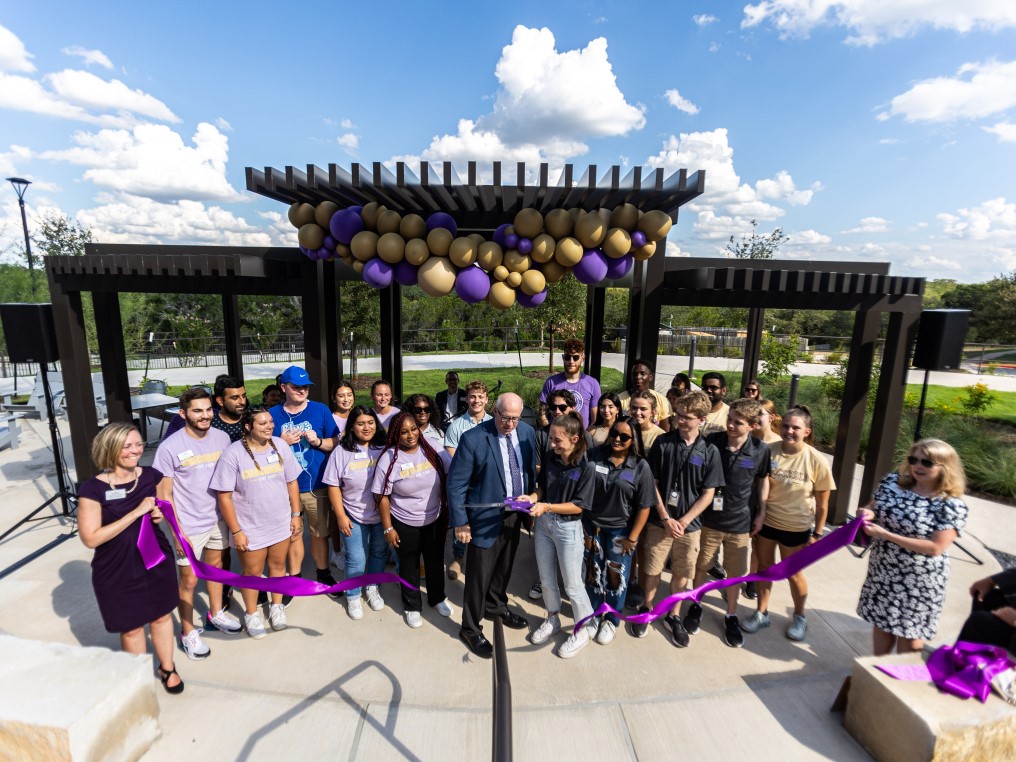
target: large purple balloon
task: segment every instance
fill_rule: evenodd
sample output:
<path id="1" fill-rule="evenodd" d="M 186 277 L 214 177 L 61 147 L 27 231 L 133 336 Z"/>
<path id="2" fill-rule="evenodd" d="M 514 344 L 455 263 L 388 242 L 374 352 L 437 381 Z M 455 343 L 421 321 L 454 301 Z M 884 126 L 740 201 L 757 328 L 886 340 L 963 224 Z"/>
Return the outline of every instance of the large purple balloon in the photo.
<path id="1" fill-rule="evenodd" d="M 620 258 L 608 258 L 608 265 L 606 278 L 610 280 L 615 280 L 624 277 L 632 268 L 634 260 L 631 254 L 627 254 Z"/>
<path id="2" fill-rule="evenodd" d="M 603 280 L 607 273 L 608 264 L 606 255 L 598 249 L 587 249 L 582 258 L 573 268 L 572 272 L 576 279 L 587 285 L 593 285 Z"/>
<path id="3" fill-rule="evenodd" d="M 418 284 L 418 267 L 413 265 L 408 261 L 404 259 L 394 266 L 394 277 L 397 282 L 404 286 L 411 286 Z"/>
<path id="4" fill-rule="evenodd" d="M 532 242 L 529 238 L 521 237 L 518 240 L 516 247 L 519 252 L 524 255 L 529 255 L 532 251 L 533 246 Z"/>
<path id="5" fill-rule="evenodd" d="M 507 228 L 511 227 L 510 223 L 503 223 L 495 229 L 492 235 L 492 241 L 496 243 L 503 248 L 510 248 L 505 246 L 505 232 Z"/>
<path id="6" fill-rule="evenodd" d="M 644 247 L 647 242 L 646 234 L 640 230 L 635 230 L 631 235 L 631 240 L 632 248 L 638 249 Z"/>
<path id="7" fill-rule="evenodd" d="M 454 288 L 458 296 L 466 303 L 477 303 L 486 298 L 490 289 L 490 281 L 486 272 L 474 265 L 461 270 L 456 277 Z"/>
<path id="8" fill-rule="evenodd" d="M 336 241 L 348 245 L 356 234 L 360 232 L 364 229 L 364 224 L 359 212 L 354 211 L 351 209 L 343 209 L 335 212 L 330 219 L 329 224 L 329 229 L 332 236 Z"/>
<path id="9" fill-rule="evenodd" d="M 392 284 L 393 276 L 393 270 L 391 266 L 379 258 L 375 257 L 367 262 L 363 270 L 363 278 L 365 283 L 373 288 L 378 289 L 384 288 Z"/>
<path id="10" fill-rule="evenodd" d="M 529 295 L 520 289 L 516 293 L 516 301 L 522 306 L 528 308 L 536 307 L 545 301 L 548 293 L 546 287 L 544 290 L 532 296 Z"/>
<path id="11" fill-rule="evenodd" d="M 448 230 L 452 233 L 453 237 L 457 235 L 457 224 L 452 216 L 443 212 L 434 212 L 427 218 L 426 227 L 428 232 L 440 227 Z"/>

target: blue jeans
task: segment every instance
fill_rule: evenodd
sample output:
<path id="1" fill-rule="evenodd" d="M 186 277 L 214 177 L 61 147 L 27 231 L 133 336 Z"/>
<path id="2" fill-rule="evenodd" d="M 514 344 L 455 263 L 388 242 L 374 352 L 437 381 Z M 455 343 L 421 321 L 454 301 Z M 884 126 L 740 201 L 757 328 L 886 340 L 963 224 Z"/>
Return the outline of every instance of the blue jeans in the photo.
<path id="1" fill-rule="evenodd" d="M 622 610 L 624 605 L 632 556 L 624 554 L 621 547 L 621 540 L 628 536 L 629 528 L 593 528 L 594 534 L 591 538 L 591 548 L 585 551 L 586 573 L 586 589 L 594 610 L 604 602 L 618 611 Z M 619 616 L 609 613 L 604 616 L 616 626 L 620 624 Z"/>
<path id="2" fill-rule="evenodd" d="M 535 550 L 543 593 L 543 600 L 549 614 L 559 613 L 561 606 L 561 595 L 558 583 L 558 567 L 564 582 L 565 591 L 571 601 L 575 622 L 579 621 L 592 614 L 593 610 L 582 579 L 582 565 L 584 550 L 584 533 L 581 520 L 563 521 L 557 514 L 548 513 L 536 518 Z"/>
<path id="3" fill-rule="evenodd" d="M 372 574 L 384 572 L 388 546 L 383 537 L 382 524 L 361 524 L 350 517 L 351 535 L 343 540 L 345 551 L 345 574 L 347 579 L 365 573 Z M 347 600 L 361 598 L 361 587 L 346 591 Z"/>

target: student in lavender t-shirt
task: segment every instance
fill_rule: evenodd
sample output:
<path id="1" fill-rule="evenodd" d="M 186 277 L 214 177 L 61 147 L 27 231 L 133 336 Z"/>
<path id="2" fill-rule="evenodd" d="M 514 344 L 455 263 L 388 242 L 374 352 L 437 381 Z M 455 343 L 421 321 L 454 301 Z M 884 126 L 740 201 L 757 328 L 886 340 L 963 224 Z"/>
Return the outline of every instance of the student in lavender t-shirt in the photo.
<path id="1" fill-rule="evenodd" d="M 302 470 L 285 441 L 272 435 L 274 424 L 272 417 L 262 406 L 247 408 L 242 419 L 245 436 L 224 451 L 214 471 L 210 487 L 218 492 L 218 504 L 240 558 L 244 575 L 261 576 L 267 563 L 269 577 L 285 577 L 287 556 L 290 545 L 301 540 L 302 516 L 297 480 Z M 266 634 L 263 620 L 257 610 L 257 591 L 245 588 L 242 592 L 245 609 L 244 625 L 251 637 L 257 639 Z M 274 631 L 284 629 L 287 625 L 281 594 L 272 593 L 268 619 Z"/>
<path id="2" fill-rule="evenodd" d="M 378 419 L 382 426 L 386 432 L 392 417 L 401 412 L 399 408 L 392 405 L 393 394 L 389 382 L 382 380 L 378 380 L 373 383 L 371 389 L 371 395 L 374 405 L 374 411 Z"/>
<path id="3" fill-rule="evenodd" d="M 376 466 L 372 488 L 380 515 L 385 541 L 398 551 L 401 575 L 413 588 L 402 587 L 401 591 L 407 624 L 414 628 L 422 626 L 422 601 L 419 589 L 419 571 L 421 556 L 425 565 L 428 603 L 443 616 L 450 616 L 453 610 L 445 595 L 445 572 L 443 558 L 447 520 L 445 476 L 451 460 L 445 451 L 437 452 L 420 434 L 418 424 L 409 412 L 401 412 L 392 419 L 386 442 L 386 447 Z"/>
<path id="4" fill-rule="evenodd" d="M 371 492 L 376 462 L 384 447 L 385 437 L 373 409 L 358 404 L 349 411 L 349 422 L 337 448 L 332 453 L 321 480 L 328 486 L 328 494 L 339 530 L 346 538 L 344 568 L 347 580 L 363 574 L 383 573 L 387 554 L 387 547 L 382 534 L 381 519 Z M 361 588 L 346 590 L 347 614 L 354 620 L 363 619 Z M 385 607 L 377 585 L 369 585 L 366 589 L 367 602 L 372 610 L 377 611 Z"/>
<path id="5" fill-rule="evenodd" d="M 163 476 L 158 485 L 157 492 L 159 498 L 171 504 L 184 537 L 192 547 L 195 557 L 216 568 L 222 568 L 229 535 L 217 506 L 217 494 L 209 487 L 213 471 L 222 453 L 230 444 L 228 435 L 211 427 L 213 416 L 211 396 L 207 390 L 199 387 L 189 389 L 180 396 L 180 416 L 185 419 L 185 426 L 160 444 L 156 452 L 153 465 Z M 174 541 L 179 572 L 178 585 L 179 599 L 178 610 L 182 630 L 181 641 L 183 649 L 191 660 L 200 660 L 210 655 L 210 649 L 201 638 L 202 630 L 193 625 L 193 605 L 197 579 L 183 550 Z M 222 584 L 208 581 L 209 606 L 208 620 L 215 629 L 231 633 L 240 632 L 239 622 L 224 612 Z"/>
<path id="6" fill-rule="evenodd" d="M 565 340 L 562 356 L 564 371 L 549 377 L 543 385 L 539 399 L 541 403 L 546 403 L 551 392 L 561 389 L 570 391 L 576 400 L 575 411 L 579 414 L 585 428 L 589 427 L 592 421 L 596 419 L 597 404 L 601 394 L 601 387 L 596 379 L 581 372 L 585 358 L 583 342 L 575 338 Z"/>
<path id="7" fill-rule="evenodd" d="M 343 433 L 347 425 L 351 409 L 355 403 L 354 391 L 350 383 L 342 379 L 332 382 L 329 395 L 329 404 L 339 435 Z"/>

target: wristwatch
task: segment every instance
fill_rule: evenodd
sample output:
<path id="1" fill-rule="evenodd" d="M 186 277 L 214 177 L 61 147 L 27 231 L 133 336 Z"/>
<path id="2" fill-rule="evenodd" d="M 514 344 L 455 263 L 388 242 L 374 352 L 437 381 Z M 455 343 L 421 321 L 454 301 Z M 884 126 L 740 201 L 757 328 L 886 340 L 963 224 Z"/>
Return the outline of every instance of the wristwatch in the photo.
<path id="1" fill-rule="evenodd" d="M 305 512 L 301 511 L 295 513 L 291 513 L 291 518 L 302 518 Z"/>

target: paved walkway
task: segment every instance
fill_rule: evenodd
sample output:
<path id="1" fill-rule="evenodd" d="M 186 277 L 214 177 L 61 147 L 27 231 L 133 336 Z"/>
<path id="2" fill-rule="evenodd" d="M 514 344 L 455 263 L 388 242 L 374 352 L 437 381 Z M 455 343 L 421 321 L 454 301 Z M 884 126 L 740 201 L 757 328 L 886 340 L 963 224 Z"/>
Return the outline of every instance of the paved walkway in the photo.
<path id="1" fill-rule="evenodd" d="M 523 632 L 506 632 L 514 699 L 515 759 L 668 759 L 673 757 L 765 760 L 868 759 L 829 708 L 855 656 L 870 654 L 870 628 L 853 614 L 866 563 L 843 549 L 811 570 L 808 641 L 794 644 L 783 636 L 791 608 L 787 586 L 778 585 L 772 601 L 773 627 L 747 638 L 744 649 L 730 650 L 720 639 L 722 609 L 717 596 L 706 598 L 703 628 L 686 650 L 674 649 L 658 626 L 642 641 L 621 633 L 609 648 L 593 644 L 570 662 L 526 642 Z M 145 759 L 169 760 L 196 753 L 214 759 L 311 757 L 362 760 L 482 759 L 489 754 L 491 731 L 491 665 L 471 657 L 456 639 L 462 598 L 462 579 L 447 585 L 456 612 L 450 621 L 426 610 L 424 627 L 414 631 L 404 625 L 397 591 L 389 585 L 384 592 L 389 607 L 353 623 L 341 605 L 325 598 L 299 599 L 288 610 L 290 628 L 260 641 L 208 633 L 213 655 L 203 662 L 176 661 L 188 689 L 179 697 L 158 690 L 162 736 Z M 75 537 L 0 580 L 0 630 L 29 639 L 117 648 L 117 637 L 104 632 L 90 585 L 90 553 Z M 1016 554 L 1016 528 L 1011 507 L 972 498 L 970 524 L 962 543 L 986 564 L 980 567 L 956 551 L 939 641 L 954 640 L 967 611 L 969 583 L 1000 568 L 983 544 Z M 47 431 L 39 421 L 28 421 L 20 450 L 0 450 L 0 533 L 54 492 L 53 464 Z M 0 571 L 75 527 L 72 520 L 54 518 L 24 527 L 0 544 Z M 510 592 L 513 606 L 537 623 L 544 610 L 525 595 L 536 574 L 531 540 L 522 543 Z"/>

